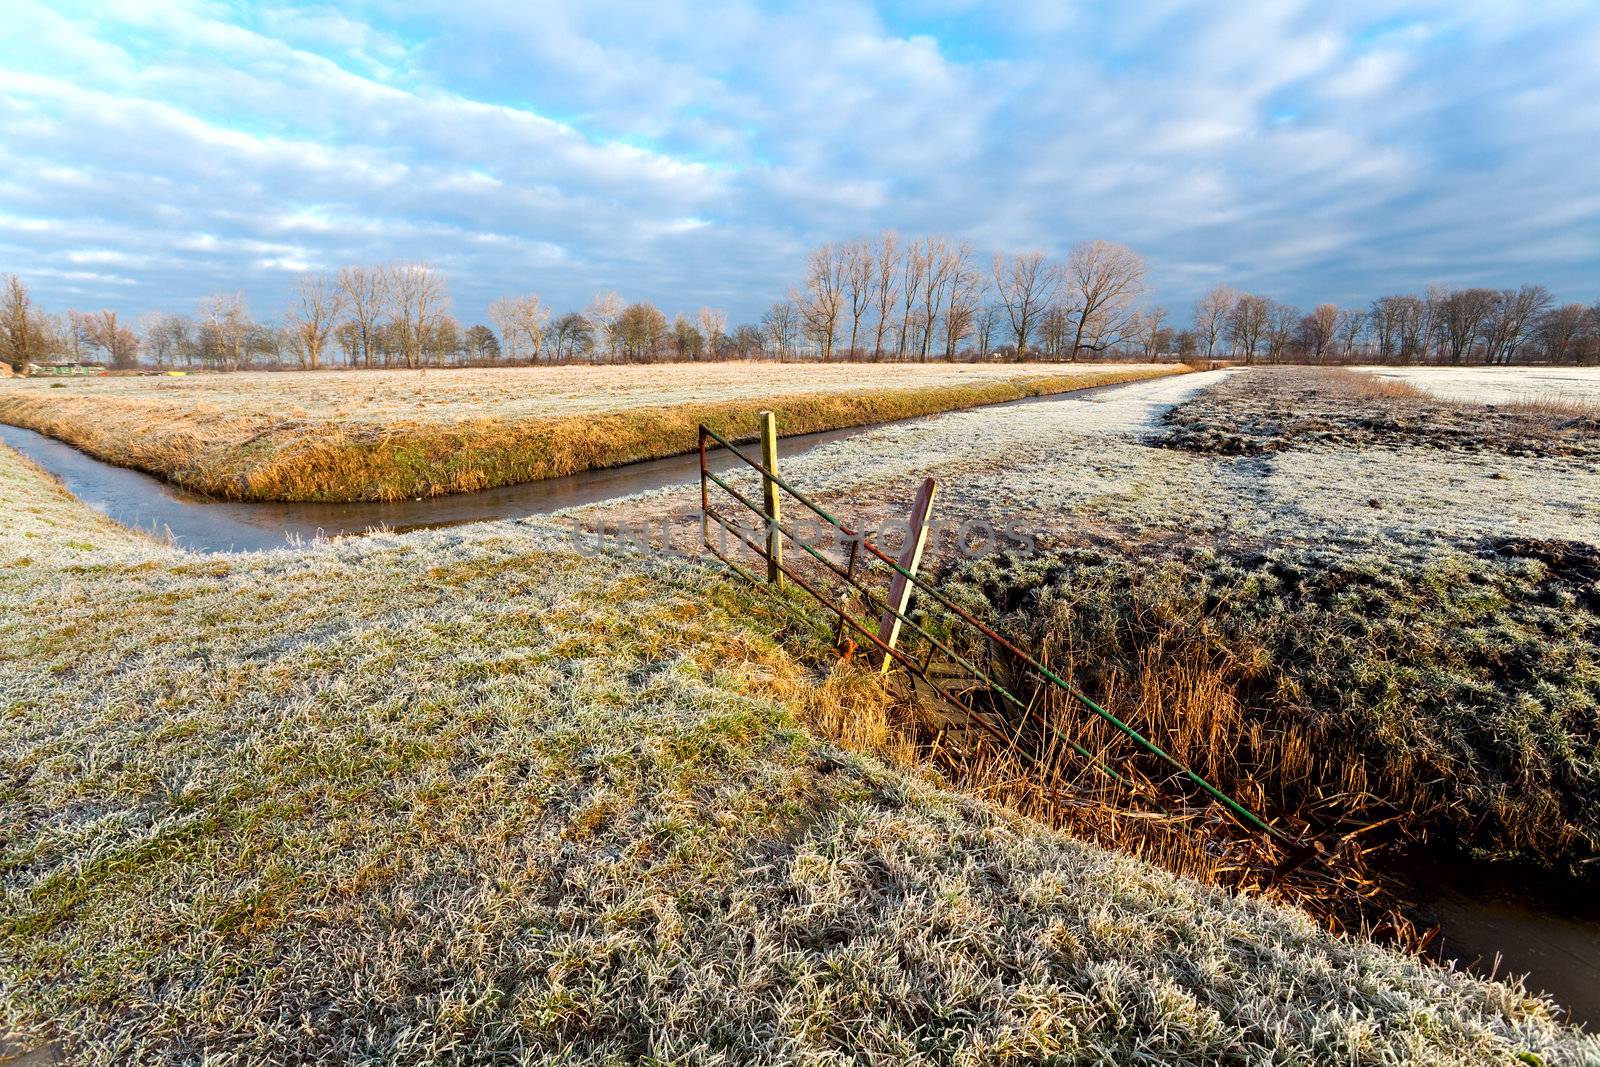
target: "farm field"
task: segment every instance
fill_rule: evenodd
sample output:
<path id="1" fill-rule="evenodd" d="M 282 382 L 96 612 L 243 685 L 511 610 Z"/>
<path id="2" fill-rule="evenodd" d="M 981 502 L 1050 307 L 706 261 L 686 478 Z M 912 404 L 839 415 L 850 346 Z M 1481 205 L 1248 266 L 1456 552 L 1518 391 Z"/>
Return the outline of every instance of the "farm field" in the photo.
<path id="1" fill-rule="evenodd" d="M 952 526 L 974 518 L 1021 525 L 1046 546 L 1094 540 L 1123 544 L 1199 544 L 1243 550 L 1300 545 L 1347 553 L 1380 552 L 1422 557 L 1439 548 L 1473 546 L 1486 537 L 1553 539 L 1600 545 L 1600 441 L 1584 424 L 1552 430 L 1539 418 L 1509 420 L 1497 441 L 1484 436 L 1492 425 L 1480 408 L 1448 409 L 1479 436 L 1445 435 L 1435 411 L 1404 416 L 1399 429 L 1385 435 L 1365 424 L 1357 435 L 1340 431 L 1340 419 L 1371 424 L 1373 398 L 1350 393 L 1346 373 L 1263 370 L 1209 372 L 1130 385 L 1083 399 L 961 413 L 881 428 L 816 449 L 784 465 L 786 478 L 835 505 L 864 527 L 901 518 L 919 480 L 930 475 L 940 481 L 939 518 Z M 678 514 L 698 530 L 689 493 L 669 490 L 570 514 L 578 524 L 604 513 Z M 1299 430 L 1270 423 L 1279 411 L 1300 412 Z"/>
<path id="2" fill-rule="evenodd" d="M 686 364 L 216 375 L 13 380 L 0 387 L 0 420 L 46 433 L 110 462 L 151 472 L 189 489 L 227 499 L 316 501 L 400 499 L 477 490 L 691 451 L 699 422 L 729 428 L 745 425 L 763 407 L 779 411 L 791 433 L 849 427 L 1181 372 L 1174 364 L 1003 365 L 709 363 Z"/>
<path id="3" fill-rule="evenodd" d="M 1465 1063 L 1580 1060 L 1600 1046 L 1557 1023 L 1549 1006 L 1514 990 L 1321 932 L 1303 914 L 1217 892 L 959 795 L 898 764 L 875 683 L 841 668 L 821 681 L 799 651 L 812 643 L 781 606 L 688 561 L 574 554 L 559 530 L 533 523 L 493 523 L 232 557 L 201 557 L 143 540 L 86 510 L 15 454 L 0 448 L 0 685 L 8 782 L 0 796 L 5 877 L 0 904 L 0 1029 L 16 1047 L 50 1039 L 77 1063 L 196 1059 L 425 1062 L 455 1056 L 606 1061 L 705 1059 L 778 1062 L 835 1057 L 994 1059 L 1265 1056 Z"/>
<path id="4" fill-rule="evenodd" d="M 1377 376 L 1406 382 L 1444 398 L 1481 403 L 1503 403 L 1554 398 L 1573 403 L 1600 404 L 1600 367 L 1399 367 L 1381 366 L 1357 369 Z"/>

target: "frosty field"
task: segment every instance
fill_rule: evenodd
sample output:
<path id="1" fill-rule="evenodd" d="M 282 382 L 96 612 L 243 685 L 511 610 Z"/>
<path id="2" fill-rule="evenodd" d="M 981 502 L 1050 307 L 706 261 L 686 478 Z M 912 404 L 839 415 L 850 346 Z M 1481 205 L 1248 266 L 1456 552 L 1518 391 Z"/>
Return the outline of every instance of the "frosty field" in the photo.
<path id="1" fill-rule="evenodd" d="M 1179 372 L 1172 364 L 993 365 L 712 363 L 697 364 L 217 375 L 10 380 L 0 384 L 0 419 L 63 439 L 102 459 L 151 472 L 190 489 L 233 500 L 383 500 L 471 491 L 691 451 L 700 421 L 729 429 L 746 426 L 760 408 L 777 410 L 791 433 L 855 426 Z"/>
<path id="2" fill-rule="evenodd" d="M 1080 649 L 1066 664 L 1100 691 L 1120 686 L 1122 705 L 1179 733 L 1214 720 L 1225 738 L 1254 727 L 1275 744 L 1243 763 L 1204 742 L 1183 756 L 1246 788 L 1267 779 L 1288 811 L 1301 794 L 1352 794 L 1341 810 L 1381 818 L 1398 809 L 1414 820 L 1416 834 L 1489 855 L 1592 875 L 1600 830 L 1600 594 L 1600 455 L 1586 426 L 1549 425 L 1545 415 L 1430 409 L 1426 398 L 1366 396 L 1367 379 L 1347 373 L 1264 367 L 1132 384 L 1092 396 L 955 414 L 883 428 L 820 447 L 783 465 L 786 478 L 852 524 L 869 530 L 902 519 L 920 479 L 932 475 L 941 484 L 935 515 L 942 526 L 925 565 L 975 583 L 982 600 L 1032 606 L 1006 622 L 1046 646 Z M 963 523 L 1028 531 L 1047 562 L 996 575 L 970 566 L 954 550 Z M 700 537 L 693 494 L 669 491 L 567 515 L 578 526 L 676 516 L 675 544 L 691 547 Z M 1299 744 L 1324 753 L 1313 772 L 1294 771 Z M 1165 692 L 1166 671 L 1210 679 Z M 1052 622 L 1049 602 L 1078 606 Z"/>
<path id="3" fill-rule="evenodd" d="M 505 522 L 236 557 L 199 557 L 141 540 L 86 511 L 12 453 L 0 449 L 0 709 L 7 780 L 0 794 L 0 1030 L 16 1042 L 53 1041 L 77 1062 L 288 1061 L 457 1062 L 695 1060 L 784 1063 L 846 1057 L 904 1061 L 1272 1057 L 1297 1061 L 1513 1062 L 1519 1052 L 1569 1062 L 1598 1051 L 1533 998 L 1318 930 L 1302 915 L 1210 890 L 952 793 L 912 771 L 831 745 L 825 726 L 848 704 L 858 729 L 878 700 L 868 680 L 838 674 L 821 684 L 794 652 L 810 643 L 781 605 L 689 563 L 573 556 L 551 529 Z"/>
<path id="4" fill-rule="evenodd" d="M 1502 403 L 1554 398 L 1581 403 L 1600 403 L 1600 367 L 1395 367 L 1383 366 L 1358 369 L 1379 377 L 1403 381 L 1445 398 L 1482 403 Z"/>
<path id="5" fill-rule="evenodd" d="M 886 427 L 814 450 L 786 465 L 784 475 L 808 492 L 816 492 L 864 525 L 902 516 L 917 484 L 928 475 L 940 482 L 939 517 L 952 525 L 974 518 L 1023 525 L 1047 544 L 1079 537 L 1268 545 L 1312 544 L 1349 550 L 1424 552 L 1432 545 L 1465 545 L 1490 534 L 1565 539 L 1600 545 L 1600 458 L 1547 457 L 1451 451 L 1397 441 L 1382 444 L 1318 442 L 1312 447 L 1255 455 L 1209 454 L 1163 446 L 1163 412 L 1247 371 L 1218 371 L 1129 385 L 1090 397 L 960 413 Z M 698 501 L 668 491 L 632 505 L 635 514 L 675 511 L 687 517 Z"/>

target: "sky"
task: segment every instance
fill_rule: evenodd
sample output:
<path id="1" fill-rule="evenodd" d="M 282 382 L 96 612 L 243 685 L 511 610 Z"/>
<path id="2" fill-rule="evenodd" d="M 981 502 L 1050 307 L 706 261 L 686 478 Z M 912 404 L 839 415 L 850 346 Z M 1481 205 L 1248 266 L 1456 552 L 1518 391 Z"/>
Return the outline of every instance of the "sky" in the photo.
<path id="1" fill-rule="evenodd" d="M 433 262 L 447 274 L 458 317 L 475 323 L 494 296 L 535 291 L 558 310 L 583 306 L 602 288 L 685 312 L 710 304 L 745 322 L 796 284 L 808 247 L 887 228 L 967 239 L 979 250 L 1065 251 L 1091 237 L 1129 244 L 1150 262 L 1151 299 L 1184 314 L 1198 294 L 1220 281 L 1306 307 L 1325 300 L 1350 305 L 1427 285 L 1547 284 L 1561 300 L 1596 301 L 1600 288 L 1600 3 L 1513 1 L 1022 3 L 644 3 L 424 0 L 332 6 L 128 0 L 89 4 L 0 0 L 0 272 L 19 272 L 48 310 L 190 311 L 203 294 L 243 289 L 258 317 L 280 315 L 301 273 L 399 259 Z"/>

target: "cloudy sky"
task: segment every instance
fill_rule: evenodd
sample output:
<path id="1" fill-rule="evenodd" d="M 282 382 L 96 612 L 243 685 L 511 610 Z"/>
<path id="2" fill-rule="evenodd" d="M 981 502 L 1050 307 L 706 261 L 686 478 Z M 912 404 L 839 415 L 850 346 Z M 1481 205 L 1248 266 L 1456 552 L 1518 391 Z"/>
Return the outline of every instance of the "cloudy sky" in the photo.
<path id="1" fill-rule="evenodd" d="M 1220 280 L 1296 303 L 1354 302 L 1433 281 L 1500 286 L 1541 280 L 1565 300 L 1600 296 L 1600 3 L 1588 2 L 1178 3 L 871 4 L 822 0 L 786 5 L 724 0 L 693 5 L 435 0 L 331 6 L 128 0 L 93 3 L 5 1 L 0 40 L 0 270 L 22 273 L 48 308 L 189 309 L 203 293 L 244 288 L 257 315 L 278 314 L 299 272 L 406 257 L 443 266 L 465 321 L 498 294 L 534 290 L 559 307 L 580 306 L 602 286 L 676 310 L 716 304 L 747 320 L 790 285 L 810 244 L 887 228 L 968 238 L 980 249 L 1065 249 L 1091 236 L 1129 243 L 1150 259 L 1155 298 L 1177 309 Z"/>

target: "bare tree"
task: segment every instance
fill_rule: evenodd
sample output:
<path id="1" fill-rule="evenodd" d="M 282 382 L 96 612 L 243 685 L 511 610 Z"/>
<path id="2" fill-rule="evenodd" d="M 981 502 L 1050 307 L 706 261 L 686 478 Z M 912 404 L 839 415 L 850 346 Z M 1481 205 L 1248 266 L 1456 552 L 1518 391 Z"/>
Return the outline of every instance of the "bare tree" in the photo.
<path id="1" fill-rule="evenodd" d="M 1390 312 L 1395 318 L 1399 358 L 1406 362 L 1427 358 L 1432 332 L 1432 312 L 1428 302 L 1422 298 L 1410 295 L 1391 298 Z"/>
<path id="2" fill-rule="evenodd" d="M 1354 360 L 1356 351 L 1366 330 L 1367 321 L 1365 312 L 1359 309 L 1340 309 L 1335 333 L 1337 340 L 1342 349 L 1343 358 L 1348 361 Z"/>
<path id="3" fill-rule="evenodd" d="M 791 294 L 791 299 L 803 319 L 807 335 L 818 341 L 824 361 L 831 360 L 840 316 L 843 308 L 846 279 L 846 255 L 843 247 L 837 244 L 825 244 L 808 254 L 804 293 Z"/>
<path id="4" fill-rule="evenodd" d="M 1026 252 L 1007 257 L 997 254 L 994 259 L 992 269 L 997 295 L 1007 315 L 1015 343 L 1018 360 L 1026 359 L 1028 341 L 1037 319 L 1052 302 L 1059 285 L 1059 273 L 1050 266 L 1043 252 Z"/>
<path id="5" fill-rule="evenodd" d="M 922 282 L 919 321 L 918 357 L 920 361 L 927 361 L 936 326 L 944 312 L 951 288 L 971 258 L 972 250 L 970 244 L 954 245 L 945 237 L 929 237 L 924 244 L 925 263 Z"/>
<path id="6" fill-rule="evenodd" d="M 1319 304 L 1310 314 L 1301 319 L 1301 336 L 1307 352 L 1314 361 L 1321 362 L 1329 352 L 1335 341 L 1341 314 L 1337 305 L 1330 303 Z"/>
<path id="7" fill-rule="evenodd" d="M 1584 305 L 1575 303 L 1553 308 L 1540 318 L 1536 328 L 1536 335 L 1548 359 L 1555 364 L 1573 362 L 1580 358 L 1582 343 L 1588 323 L 1589 310 Z"/>
<path id="8" fill-rule="evenodd" d="M 780 359 L 787 359 L 793 351 L 800 328 L 798 315 L 793 305 L 785 300 L 772 305 L 762 318 L 762 325 L 772 352 Z"/>
<path id="9" fill-rule="evenodd" d="M 952 272 L 948 308 L 945 314 L 945 354 L 947 359 L 955 359 L 961 344 L 978 328 L 978 317 L 983 308 L 987 287 L 985 278 L 980 269 L 975 269 L 971 261 L 970 250 L 963 246 L 962 253 Z M 979 342 L 986 355 L 988 342 L 984 339 Z M 992 331 L 992 323 L 987 327 Z"/>
<path id="10" fill-rule="evenodd" d="M 1068 310 L 1058 305 L 1053 305 L 1044 310 L 1039 317 L 1035 333 L 1046 358 L 1052 360 L 1060 359 L 1066 350 L 1069 336 L 1074 332 L 1074 317 Z"/>
<path id="11" fill-rule="evenodd" d="M 404 362 L 407 367 L 417 367 L 423 364 L 427 334 L 447 312 L 450 302 L 444 275 L 428 263 L 402 261 L 387 267 L 389 302 L 389 316 L 398 328 Z"/>
<path id="12" fill-rule="evenodd" d="M 142 317 L 140 324 L 146 351 L 155 367 L 162 368 L 176 364 L 180 357 L 188 356 L 191 345 L 192 324 L 186 317 L 170 313 L 152 312 Z"/>
<path id="13" fill-rule="evenodd" d="M 382 268 L 353 266 L 340 269 L 338 282 L 351 323 L 354 327 L 362 365 L 371 368 L 376 331 L 382 320 L 389 301 L 387 272 Z"/>
<path id="14" fill-rule="evenodd" d="M 1165 325 L 1168 315 L 1167 309 L 1163 306 L 1157 305 L 1141 318 L 1139 335 L 1142 347 L 1143 354 L 1147 360 L 1153 360 L 1162 354 L 1164 336 L 1170 332 Z"/>
<path id="15" fill-rule="evenodd" d="M 1476 343 L 1483 338 L 1485 329 L 1495 312 L 1500 295 L 1492 290 L 1480 288 L 1453 291 L 1438 301 L 1435 316 L 1435 328 L 1452 363 L 1461 363 Z"/>
<path id="16" fill-rule="evenodd" d="M 1247 364 L 1253 364 L 1261 350 L 1269 324 L 1271 303 L 1267 297 L 1251 294 L 1243 294 L 1238 297 L 1229 313 L 1226 326 L 1229 342 L 1234 351 L 1241 354 Z"/>
<path id="17" fill-rule="evenodd" d="M 255 325 L 251 317 L 242 292 L 212 294 L 202 298 L 198 305 L 198 317 L 203 325 L 212 331 L 220 348 L 220 358 L 225 369 L 238 369 L 243 365 L 247 341 Z"/>
<path id="18" fill-rule="evenodd" d="M 546 325 L 551 314 L 538 295 L 529 293 L 522 296 L 497 298 L 488 306 L 488 314 L 499 330 L 504 351 L 508 359 L 516 360 L 523 351 L 530 351 L 532 360 L 538 361 L 542 354 Z"/>
<path id="19" fill-rule="evenodd" d="M 44 358 L 48 342 L 47 324 L 43 315 L 35 307 L 25 285 L 16 274 L 0 275 L 0 358 L 11 365 L 17 373 L 26 373 L 32 364 Z"/>
<path id="20" fill-rule="evenodd" d="M 697 314 L 699 329 L 704 338 L 707 357 L 715 360 L 719 356 L 721 342 L 726 332 L 727 316 L 725 310 L 703 306 Z"/>
<path id="21" fill-rule="evenodd" d="M 1123 245 L 1098 239 L 1079 243 L 1069 253 L 1063 273 L 1066 298 L 1075 321 L 1070 354 L 1074 360 L 1084 348 L 1101 349 L 1119 341 L 1127 330 L 1138 300 L 1143 295 L 1146 273 L 1146 264 L 1140 254 Z"/>
<path id="22" fill-rule="evenodd" d="M 1238 298 L 1238 292 L 1229 286 L 1218 284 L 1202 296 L 1196 305 L 1193 318 L 1193 325 L 1199 341 L 1204 347 L 1205 359 L 1213 359 L 1217 341 L 1222 338 L 1228 318 Z"/>
<path id="23" fill-rule="evenodd" d="M 862 322 L 874 300 L 875 263 L 871 244 L 866 239 L 856 239 L 843 246 L 843 298 L 844 308 L 850 319 L 850 331 L 846 358 L 859 358 L 858 346 Z"/>
<path id="24" fill-rule="evenodd" d="M 881 233 L 874 255 L 874 268 L 872 274 L 872 299 L 876 315 L 876 326 L 873 355 L 875 361 L 882 359 L 884 339 L 890 322 L 890 313 L 898 298 L 897 278 L 900 254 L 898 234 L 891 230 Z"/>
<path id="25" fill-rule="evenodd" d="M 1268 359 L 1272 362 L 1283 362 L 1288 356 L 1300 323 L 1301 315 L 1299 309 L 1292 306 L 1273 302 L 1270 310 L 1266 338 Z"/>
<path id="26" fill-rule="evenodd" d="M 1402 325 L 1404 318 L 1404 301 L 1411 299 L 1398 294 L 1376 298 L 1371 304 L 1368 315 L 1377 356 L 1380 360 L 1387 361 L 1398 356 L 1401 350 Z"/>
<path id="27" fill-rule="evenodd" d="M 1514 359 L 1518 350 L 1535 323 L 1553 305 L 1553 298 L 1548 289 L 1541 285 L 1524 285 L 1516 290 L 1502 290 L 1486 325 L 1487 361 L 1494 363 L 1509 363 Z"/>
<path id="28" fill-rule="evenodd" d="M 135 332 L 120 323 L 117 312 L 110 310 L 101 310 L 92 320 L 90 335 L 94 344 L 106 352 L 110 366 L 115 369 L 129 369 L 137 366 L 140 340 Z"/>
<path id="29" fill-rule="evenodd" d="M 625 306 L 619 294 L 614 291 L 597 293 L 584 313 L 585 317 L 594 327 L 605 346 L 606 352 L 613 360 L 617 359 L 619 351 L 619 329 L 621 319 Z"/>
<path id="30" fill-rule="evenodd" d="M 928 253 L 923 243 L 913 239 L 906 244 L 900 265 L 901 308 L 898 341 L 896 353 L 897 359 L 904 359 L 910 338 L 910 332 L 913 327 L 913 312 L 928 266 Z"/>
<path id="31" fill-rule="evenodd" d="M 322 274 L 305 274 L 299 281 L 296 302 L 286 316 L 286 324 L 297 348 L 302 352 L 307 366 L 314 370 L 321 366 L 323 353 L 344 311 L 346 295 L 337 280 Z"/>
<path id="32" fill-rule="evenodd" d="M 975 310 L 973 320 L 973 333 L 978 346 L 978 358 L 985 361 L 989 358 L 995 332 L 1000 326 L 1003 314 L 1002 308 L 998 304 L 982 303 Z"/>

